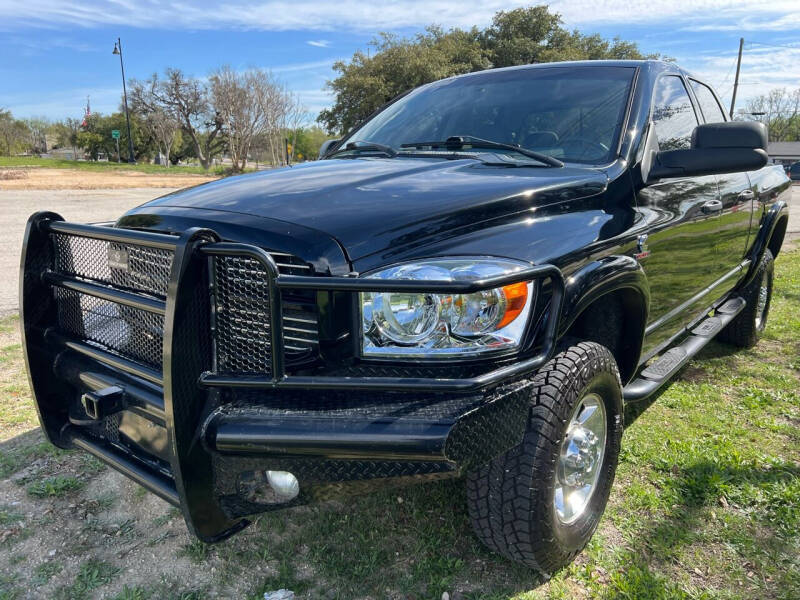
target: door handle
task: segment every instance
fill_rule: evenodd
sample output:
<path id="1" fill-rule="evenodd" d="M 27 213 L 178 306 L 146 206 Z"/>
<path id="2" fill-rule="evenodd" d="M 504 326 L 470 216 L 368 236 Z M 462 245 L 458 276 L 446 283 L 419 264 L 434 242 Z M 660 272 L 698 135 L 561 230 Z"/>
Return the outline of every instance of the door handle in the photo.
<path id="1" fill-rule="evenodd" d="M 722 210 L 723 206 L 722 202 L 719 200 L 711 200 L 704 203 L 701 207 L 702 211 L 707 214 L 718 212 Z"/>

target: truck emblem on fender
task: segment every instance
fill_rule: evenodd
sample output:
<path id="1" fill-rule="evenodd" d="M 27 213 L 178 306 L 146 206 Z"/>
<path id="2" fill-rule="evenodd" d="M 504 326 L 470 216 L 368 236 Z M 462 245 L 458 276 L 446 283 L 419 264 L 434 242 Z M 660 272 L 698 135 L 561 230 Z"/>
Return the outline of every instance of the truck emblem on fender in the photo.
<path id="1" fill-rule="evenodd" d="M 128 252 L 124 249 L 110 247 L 108 251 L 108 264 L 109 268 L 122 270 L 127 272 L 129 269 L 129 259 Z"/>
<path id="2" fill-rule="evenodd" d="M 640 260 L 646 258 L 650 255 L 650 252 L 647 245 L 648 234 L 643 234 L 638 237 L 637 242 L 637 249 L 633 256 L 635 259 Z"/>

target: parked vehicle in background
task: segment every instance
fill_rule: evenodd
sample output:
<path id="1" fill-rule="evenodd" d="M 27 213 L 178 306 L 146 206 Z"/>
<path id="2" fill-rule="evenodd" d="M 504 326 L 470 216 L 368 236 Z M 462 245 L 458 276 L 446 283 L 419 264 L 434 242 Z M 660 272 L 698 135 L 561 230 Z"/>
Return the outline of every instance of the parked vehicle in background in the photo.
<path id="1" fill-rule="evenodd" d="M 710 86 L 671 63 L 652 61 L 594 61 L 524 66 L 473 73 L 425 85 L 396 99 L 342 140 L 326 143 L 319 162 L 218 181 L 164 196 L 126 213 L 111 227 L 67 223 L 55 213 L 37 213 L 29 220 L 22 260 L 21 306 L 26 358 L 42 427 L 53 444 L 86 450 L 181 509 L 189 529 L 203 541 L 216 542 L 246 527 L 249 515 L 350 492 L 464 475 L 474 531 L 487 547 L 549 575 L 570 562 L 591 538 L 607 504 L 622 444 L 624 403 L 648 399 L 714 337 L 739 347 L 754 346 L 767 324 L 774 268 L 787 226 L 790 183 L 780 166 L 766 166 L 766 128 L 755 122 L 730 122 Z"/>
<path id="2" fill-rule="evenodd" d="M 788 167 L 787 173 L 792 181 L 800 181 L 800 162 L 795 162 Z"/>

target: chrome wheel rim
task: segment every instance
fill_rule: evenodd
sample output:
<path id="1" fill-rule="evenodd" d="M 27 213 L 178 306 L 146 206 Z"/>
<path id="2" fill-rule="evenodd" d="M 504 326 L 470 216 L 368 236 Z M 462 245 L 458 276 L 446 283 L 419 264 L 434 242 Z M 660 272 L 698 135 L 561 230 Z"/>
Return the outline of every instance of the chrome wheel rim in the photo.
<path id="1" fill-rule="evenodd" d="M 561 444 L 558 460 L 554 493 L 554 505 L 559 521 L 565 524 L 573 523 L 583 515 L 597 486 L 605 453 L 607 427 L 604 403 L 597 393 L 589 393 L 579 401 L 570 418 L 566 432 Z"/>
<path id="2" fill-rule="evenodd" d="M 767 306 L 769 295 L 769 281 L 768 272 L 765 270 L 762 276 L 758 296 L 755 324 L 757 329 L 761 329 L 765 321 Z"/>

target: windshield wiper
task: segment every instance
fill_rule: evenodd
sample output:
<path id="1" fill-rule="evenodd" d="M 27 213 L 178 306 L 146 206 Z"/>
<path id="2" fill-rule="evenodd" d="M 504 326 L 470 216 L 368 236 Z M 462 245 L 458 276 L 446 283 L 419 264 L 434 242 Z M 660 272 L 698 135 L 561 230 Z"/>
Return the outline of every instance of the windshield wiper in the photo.
<path id="1" fill-rule="evenodd" d="M 389 146 L 372 142 L 366 142 L 354 141 L 356 142 L 351 142 L 329 155 L 331 157 L 342 152 L 349 151 L 362 152 L 377 152 L 382 153 L 391 158 L 397 157 L 397 151 L 393 148 Z"/>
<path id="2" fill-rule="evenodd" d="M 417 142 L 400 144 L 402 148 L 444 147 L 450 149 L 462 149 L 468 146 L 473 148 L 496 149 L 501 149 L 510 150 L 539 161 L 549 166 L 556 167 L 563 167 L 564 163 L 557 159 L 542 153 L 526 149 L 516 145 L 503 143 L 470 136 L 450 136 L 445 141 L 423 142 Z"/>

